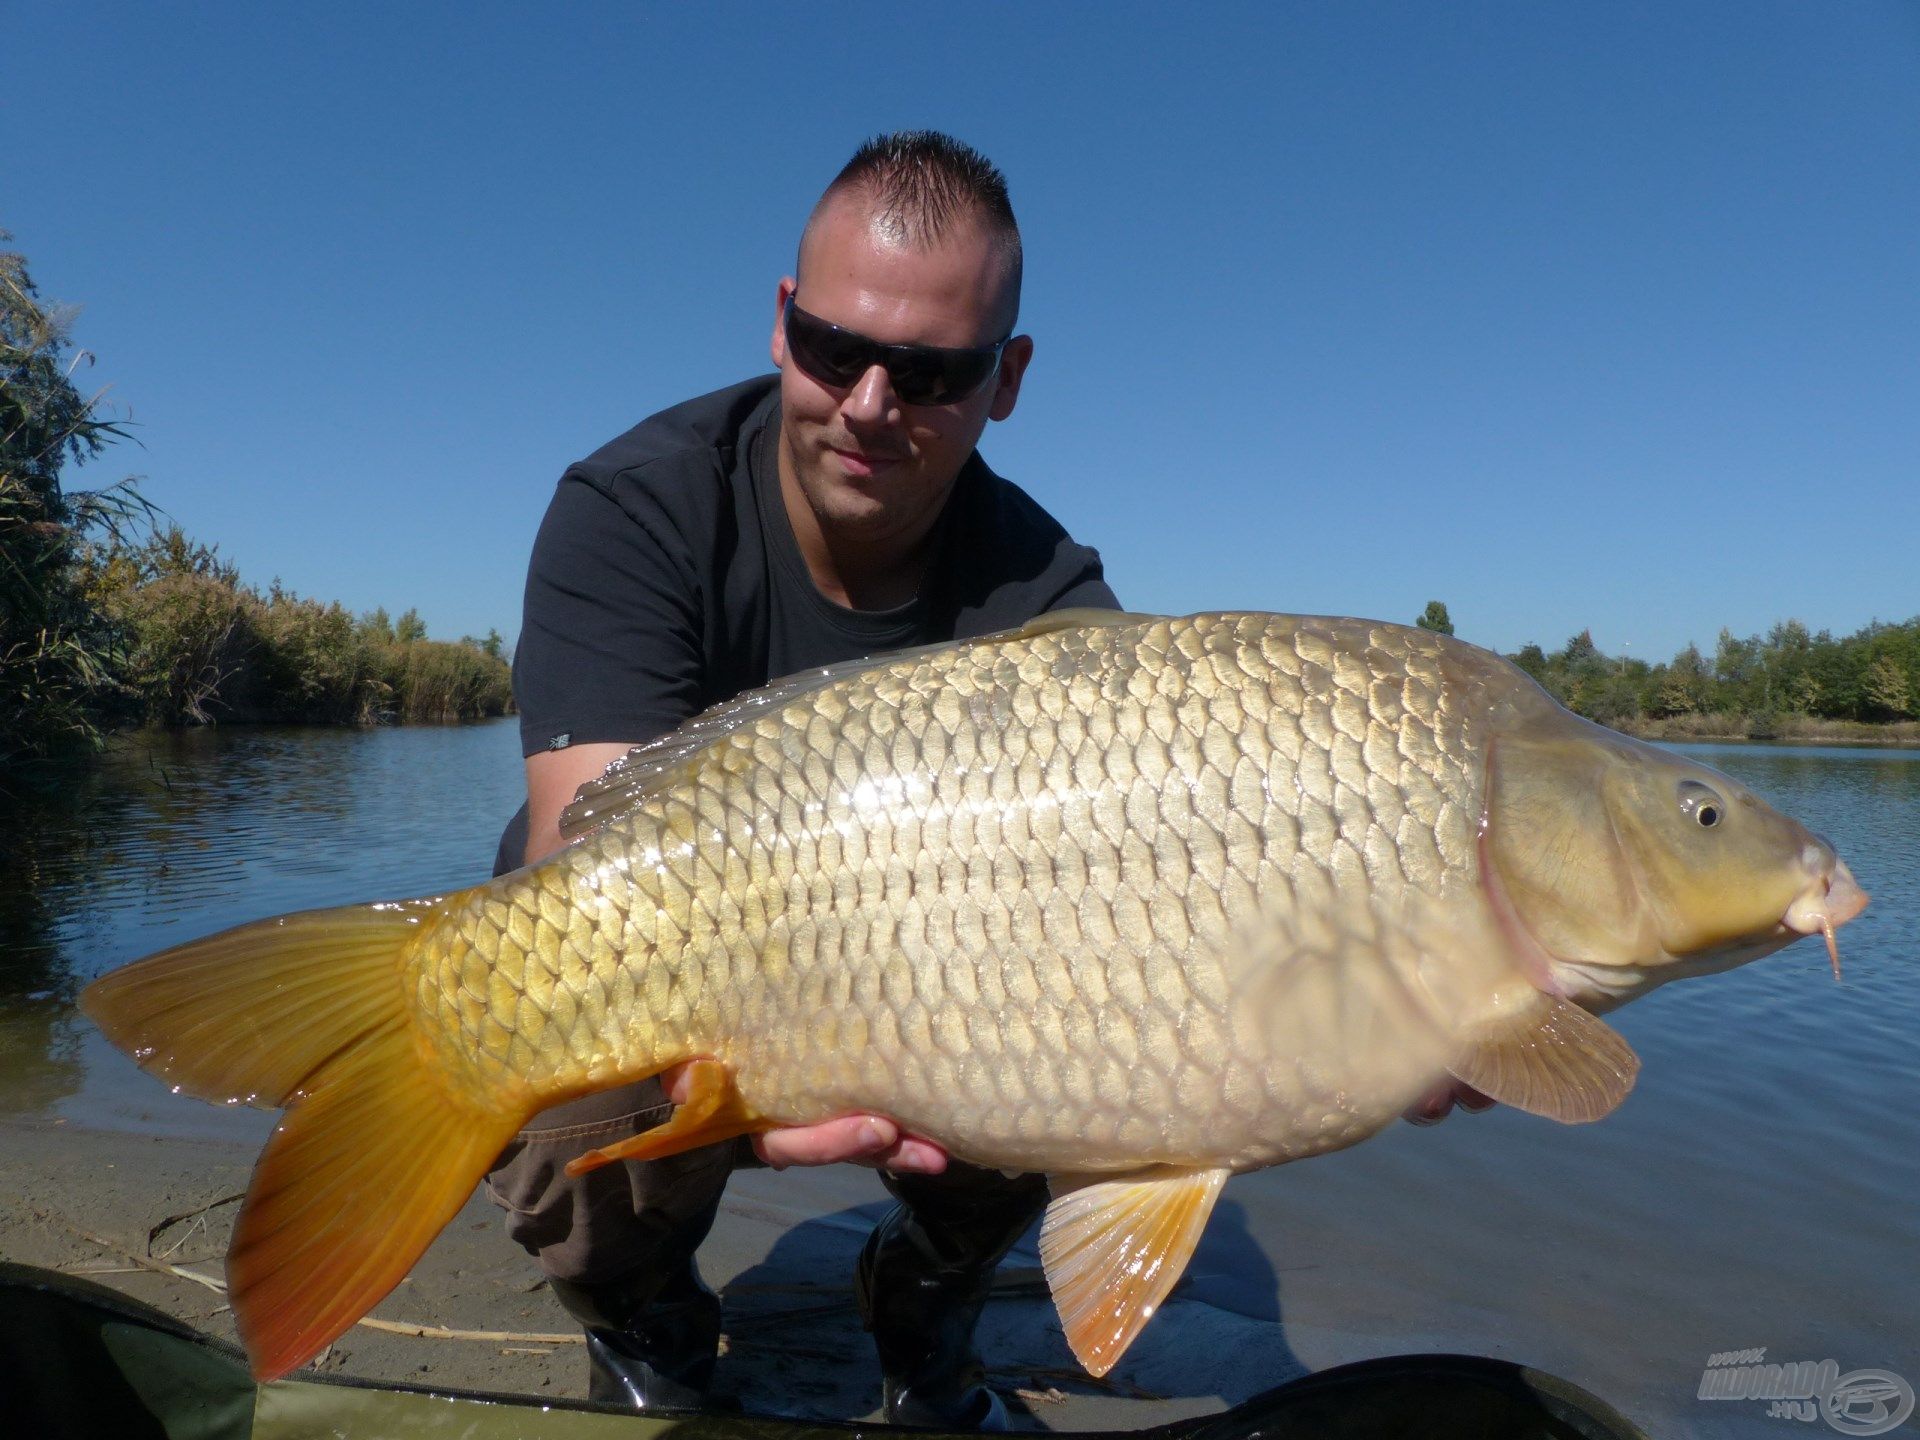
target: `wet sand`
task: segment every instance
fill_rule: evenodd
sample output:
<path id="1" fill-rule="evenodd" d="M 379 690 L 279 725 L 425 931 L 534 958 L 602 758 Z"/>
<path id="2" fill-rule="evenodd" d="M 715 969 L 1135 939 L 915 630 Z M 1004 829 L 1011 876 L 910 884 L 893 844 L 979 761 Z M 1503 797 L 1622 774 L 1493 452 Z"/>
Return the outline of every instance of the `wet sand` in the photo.
<path id="1" fill-rule="evenodd" d="M 91 1130 L 66 1123 L 0 1122 L 0 1257 L 93 1278 L 223 1339 L 236 1341 L 231 1314 L 217 1290 L 139 1265 L 138 1255 L 216 1278 L 256 1147 L 245 1142 Z M 877 1365 L 854 1311 L 849 1281 L 857 1249 L 888 1198 L 870 1173 L 840 1166 L 827 1171 L 737 1174 L 700 1264 L 725 1297 L 727 1334 L 714 1388 L 753 1411 L 848 1419 L 874 1416 L 880 1401 Z M 399 1288 L 372 1313 L 380 1321 L 508 1334 L 487 1340 L 416 1337 L 356 1326 L 321 1356 L 315 1369 L 381 1380 L 576 1398 L 585 1394 L 584 1350 L 554 1337 L 579 1335 L 528 1259 L 504 1234 L 498 1212 L 477 1192 Z M 990 1377 L 1034 1428 L 1132 1428 L 1220 1407 L 1225 1396 L 1187 1393 L 1168 1357 L 1129 1368 L 1129 1376 L 1102 1385 L 1080 1374 L 1060 1337 L 1031 1251 L 1010 1260 L 980 1337 L 987 1353 L 1008 1363 Z M 1216 1355 L 1259 1348 L 1260 1323 L 1212 1311 L 1211 1322 L 1193 1326 L 1173 1314 L 1155 1323 Z M 1300 1372 L 1249 1367 L 1248 1395 Z M 149 1231 L 176 1215 L 179 1219 L 149 1241 Z"/>

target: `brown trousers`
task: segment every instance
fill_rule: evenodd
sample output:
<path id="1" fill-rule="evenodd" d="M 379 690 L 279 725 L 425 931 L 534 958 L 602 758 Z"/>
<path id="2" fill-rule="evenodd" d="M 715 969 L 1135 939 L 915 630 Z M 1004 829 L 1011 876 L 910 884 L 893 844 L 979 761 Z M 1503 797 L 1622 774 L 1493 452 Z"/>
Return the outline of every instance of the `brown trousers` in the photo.
<path id="1" fill-rule="evenodd" d="M 690 1259 L 712 1226 L 729 1175 L 734 1168 L 757 1163 L 745 1138 L 654 1161 L 615 1161 L 579 1177 L 566 1176 L 565 1164 L 579 1155 L 663 1123 L 673 1108 L 656 1079 L 591 1095 L 544 1112 L 506 1148 L 485 1182 L 490 1198 L 507 1212 L 508 1234 L 535 1256 L 548 1276 L 577 1283 L 615 1280 L 643 1269 L 662 1273 Z M 941 1176 L 895 1176 L 881 1171 L 882 1183 L 936 1235 L 952 1232 L 956 1247 L 965 1247 L 981 1218 L 992 1217 L 990 1227 L 1017 1234 L 1046 1203 L 1046 1185 L 1041 1176 L 1013 1176 L 956 1162 Z"/>

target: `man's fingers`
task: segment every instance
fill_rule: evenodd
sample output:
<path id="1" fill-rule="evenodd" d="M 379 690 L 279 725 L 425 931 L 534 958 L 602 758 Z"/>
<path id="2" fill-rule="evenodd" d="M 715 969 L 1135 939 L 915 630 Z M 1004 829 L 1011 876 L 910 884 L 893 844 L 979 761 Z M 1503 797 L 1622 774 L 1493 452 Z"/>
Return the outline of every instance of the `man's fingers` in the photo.
<path id="1" fill-rule="evenodd" d="M 896 1123 L 885 1117 L 855 1114 L 811 1126 L 776 1129 L 754 1137 L 755 1151 L 767 1165 L 778 1170 L 793 1165 L 818 1165 L 850 1161 L 907 1173 L 939 1174 L 946 1168 L 946 1153 L 931 1142 L 912 1136 L 902 1136 Z"/>
<path id="2" fill-rule="evenodd" d="M 662 1071 L 658 1077 L 668 1099 L 676 1105 L 685 1104 L 691 1093 L 690 1071 L 692 1062 L 682 1062 Z"/>
<path id="3" fill-rule="evenodd" d="M 907 1173 L 938 1174 L 946 1169 L 948 1156 L 937 1144 L 917 1136 L 903 1135 L 895 1122 L 881 1115 L 852 1115 L 814 1125 L 775 1129 L 753 1137 L 753 1146 L 762 1161 L 774 1169 L 851 1162 Z M 659 1077 L 668 1099 L 677 1105 L 686 1103 L 691 1094 L 690 1061 L 667 1068 Z"/>
<path id="4" fill-rule="evenodd" d="M 755 1137 L 755 1150 L 769 1166 L 778 1169 L 793 1165 L 818 1165 L 878 1156 L 898 1144 L 898 1132 L 891 1122 L 874 1116 L 849 1116 L 811 1126 L 776 1129 Z"/>
<path id="5" fill-rule="evenodd" d="M 910 1135 L 903 1135 L 891 1153 L 879 1161 L 882 1167 L 899 1173 L 940 1174 L 947 1168 L 948 1160 L 947 1152 L 933 1142 Z"/>
<path id="6" fill-rule="evenodd" d="M 1413 1124 L 1425 1126 L 1437 1124 L 1449 1114 L 1453 1107 L 1452 1087 L 1450 1082 L 1443 1086 L 1435 1086 L 1403 1111 L 1403 1118 Z"/>
<path id="7" fill-rule="evenodd" d="M 1468 1113 L 1479 1113 L 1491 1108 L 1499 1102 L 1463 1082 L 1459 1082 L 1456 1087 L 1455 1102 Z"/>
<path id="8" fill-rule="evenodd" d="M 1411 1123 L 1422 1126 L 1437 1124 L 1447 1116 L 1457 1104 L 1468 1113 L 1480 1113 L 1498 1102 L 1464 1082 L 1448 1077 L 1436 1083 L 1417 1101 L 1403 1112 L 1403 1118 Z"/>

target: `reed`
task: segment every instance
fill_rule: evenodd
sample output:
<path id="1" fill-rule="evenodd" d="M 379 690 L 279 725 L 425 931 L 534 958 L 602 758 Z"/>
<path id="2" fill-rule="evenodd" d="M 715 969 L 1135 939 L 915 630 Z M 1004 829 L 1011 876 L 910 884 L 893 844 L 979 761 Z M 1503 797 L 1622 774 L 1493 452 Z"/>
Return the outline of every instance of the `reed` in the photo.
<path id="1" fill-rule="evenodd" d="M 299 596 L 276 584 L 264 593 L 241 582 L 231 567 L 169 526 L 117 567 L 120 584 L 107 586 L 106 605 L 127 640 L 124 685 L 132 700 L 130 718 L 149 725 L 173 726 L 228 721 L 347 724 L 474 719 L 507 713 L 511 706 L 511 673 L 505 660 L 471 643 L 398 638 L 380 614 L 357 618 L 340 605 Z"/>

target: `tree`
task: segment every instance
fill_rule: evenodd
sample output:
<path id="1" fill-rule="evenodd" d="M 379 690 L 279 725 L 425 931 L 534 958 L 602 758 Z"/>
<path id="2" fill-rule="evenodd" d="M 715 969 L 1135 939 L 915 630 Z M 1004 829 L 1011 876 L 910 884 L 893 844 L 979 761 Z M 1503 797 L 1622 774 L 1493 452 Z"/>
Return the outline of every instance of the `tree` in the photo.
<path id="1" fill-rule="evenodd" d="M 1869 665 L 1865 678 L 1865 696 L 1869 704 L 1896 720 L 1912 714 L 1913 699 L 1912 688 L 1904 669 L 1889 655 L 1882 655 Z"/>
<path id="2" fill-rule="evenodd" d="M 1710 686 L 1706 662 L 1696 645 L 1690 644 L 1677 654 L 1666 670 L 1657 690 L 1656 706 L 1659 713 L 1673 715 L 1697 713 L 1707 708 Z"/>
<path id="3" fill-rule="evenodd" d="M 1441 600 L 1430 600 L 1416 622 L 1417 627 L 1428 631 L 1452 636 L 1455 632 L 1447 607 Z"/>
<path id="4" fill-rule="evenodd" d="M 1729 629 L 1722 627 L 1717 640 L 1714 673 L 1720 682 L 1737 690 L 1746 688 L 1759 673 L 1761 668 L 1760 643 L 1756 636 L 1743 640 L 1735 637 Z"/>
<path id="5" fill-rule="evenodd" d="M 410 608 L 398 617 L 394 624 L 394 638 L 397 643 L 406 644 L 426 639 L 427 635 L 426 627 L 416 609 Z"/>
<path id="6" fill-rule="evenodd" d="M 83 569 L 96 534 L 111 537 L 146 507 L 127 481 L 96 491 L 67 491 L 60 482 L 64 466 L 92 459 L 125 431 L 98 413 L 98 396 L 85 396 L 73 382 L 73 371 L 92 358 L 81 351 L 68 357 L 70 313 L 42 306 L 21 254 L 0 250 L 0 766 L 100 738 L 93 708 L 114 686 L 108 662 L 113 640 L 109 625 L 86 593 Z M 12 237 L 0 230 L 0 245 Z"/>
<path id="7" fill-rule="evenodd" d="M 504 640 L 496 629 L 491 627 L 484 638 L 467 635 L 462 636 L 460 643 L 485 655 L 492 659 L 504 660 Z"/>
<path id="8" fill-rule="evenodd" d="M 1825 696 L 1822 684 L 1812 673 L 1802 671 L 1791 683 L 1788 698 L 1793 709 L 1807 715 L 1818 714 Z"/>

